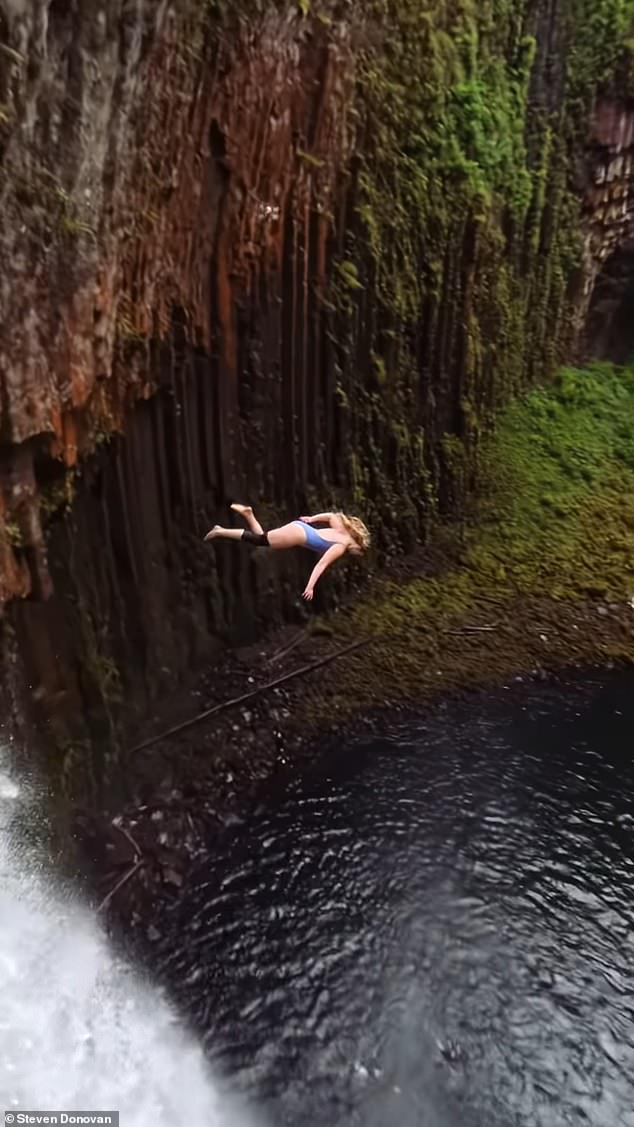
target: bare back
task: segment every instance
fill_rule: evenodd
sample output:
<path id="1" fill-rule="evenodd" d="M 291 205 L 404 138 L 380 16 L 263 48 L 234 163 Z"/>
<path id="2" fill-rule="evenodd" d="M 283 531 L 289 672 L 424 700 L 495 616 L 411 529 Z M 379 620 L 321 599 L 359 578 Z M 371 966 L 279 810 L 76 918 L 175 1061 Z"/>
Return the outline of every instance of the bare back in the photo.
<path id="1" fill-rule="evenodd" d="M 272 549 L 279 549 L 293 547 L 305 547 L 307 540 L 307 532 L 300 521 L 294 521 L 268 532 L 268 542 Z M 339 518 L 334 519 L 330 526 L 315 527 L 320 538 L 333 544 L 342 544 L 346 550 L 354 547 L 354 541 L 345 528 Z"/>

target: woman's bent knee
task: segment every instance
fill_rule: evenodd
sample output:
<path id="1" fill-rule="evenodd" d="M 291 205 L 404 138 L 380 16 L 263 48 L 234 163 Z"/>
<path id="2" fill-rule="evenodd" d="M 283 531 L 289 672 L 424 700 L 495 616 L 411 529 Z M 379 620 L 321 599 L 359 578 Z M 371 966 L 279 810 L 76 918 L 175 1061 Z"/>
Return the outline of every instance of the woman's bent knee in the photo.
<path id="1" fill-rule="evenodd" d="M 245 530 L 242 535 L 242 540 L 255 546 L 269 546 L 268 536 L 266 532 L 259 533 L 255 533 L 249 530 Z"/>

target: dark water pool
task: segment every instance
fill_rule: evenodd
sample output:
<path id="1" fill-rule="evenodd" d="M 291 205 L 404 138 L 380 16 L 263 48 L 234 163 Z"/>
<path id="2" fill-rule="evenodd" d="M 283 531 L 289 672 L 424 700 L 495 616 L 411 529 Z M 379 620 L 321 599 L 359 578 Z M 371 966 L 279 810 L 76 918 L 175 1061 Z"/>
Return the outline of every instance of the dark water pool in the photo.
<path id="1" fill-rule="evenodd" d="M 251 1099 L 265 1122 L 305 1127 L 541 1127 L 634 1125 L 634 675 L 617 675 L 554 688 L 518 686 L 396 722 L 388 735 L 338 747 L 312 777 L 298 782 L 222 841 L 194 875 L 167 927 L 158 960 L 182 1005 L 191 1015 L 215 1061 Z"/>

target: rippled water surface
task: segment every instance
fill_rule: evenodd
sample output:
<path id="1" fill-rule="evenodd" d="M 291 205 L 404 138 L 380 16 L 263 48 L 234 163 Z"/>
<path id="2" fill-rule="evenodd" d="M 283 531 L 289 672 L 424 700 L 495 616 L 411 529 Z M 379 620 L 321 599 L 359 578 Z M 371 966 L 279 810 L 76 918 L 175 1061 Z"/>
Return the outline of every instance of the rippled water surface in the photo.
<path id="1" fill-rule="evenodd" d="M 590 681 L 553 690 L 522 687 L 440 708 L 428 717 L 400 720 L 388 736 L 340 746 L 313 778 L 299 782 L 226 837 L 197 873 L 169 925 L 159 959 L 202 1033 L 210 1053 L 249 1095 L 270 1123 L 307 1127 L 410 1127 L 538 1127 L 634 1125 L 634 776 L 632 772 L 634 677 L 620 675 L 602 684 Z"/>

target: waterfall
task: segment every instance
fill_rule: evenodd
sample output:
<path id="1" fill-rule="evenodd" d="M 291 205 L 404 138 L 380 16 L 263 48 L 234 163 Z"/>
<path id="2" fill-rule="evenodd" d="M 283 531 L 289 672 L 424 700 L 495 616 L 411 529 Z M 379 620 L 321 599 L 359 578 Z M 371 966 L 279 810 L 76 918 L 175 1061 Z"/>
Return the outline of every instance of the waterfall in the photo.
<path id="1" fill-rule="evenodd" d="M 119 1110 L 121 1127 L 249 1127 L 249 1116 L 212 1076 L 201 1049 L 183 1029 L 160 989 L 141 979 L 140 974 L 113 951 L 93 914 L 47 870 L 46 860 L 24 842 L 20 827 L 39 813 L 31 785 L 22 786 L 6 768 L 0 753 L 0 1110 L 62 1109 Z"/>

